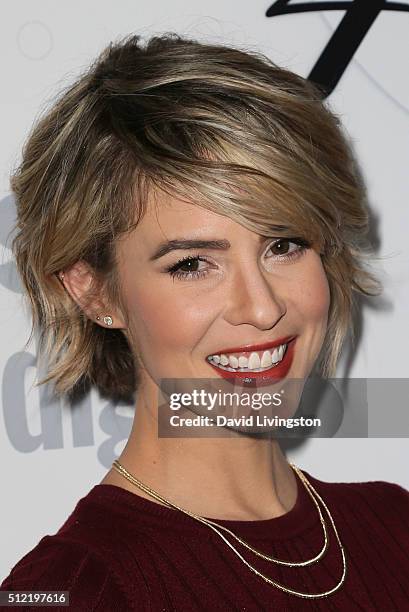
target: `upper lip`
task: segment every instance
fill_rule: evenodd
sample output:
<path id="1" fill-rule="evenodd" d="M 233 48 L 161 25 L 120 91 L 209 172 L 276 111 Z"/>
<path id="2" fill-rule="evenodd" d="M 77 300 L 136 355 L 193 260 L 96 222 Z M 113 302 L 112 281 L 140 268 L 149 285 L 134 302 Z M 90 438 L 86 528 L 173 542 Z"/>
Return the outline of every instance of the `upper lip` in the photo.
<path id="1" fill-rule="evenodd" d="M 216 354 L 217 355 L 232 353 L 244 352 L 257 351 L 274 348 L 284 344 L 287 344 L 297 336 L 295 335 L 289 336 L 280 338 L 272 341 L 260 344 L 249 345 L 245 345 L 240 347 L 232 347 L 215 351 L 212 355 Z"/>

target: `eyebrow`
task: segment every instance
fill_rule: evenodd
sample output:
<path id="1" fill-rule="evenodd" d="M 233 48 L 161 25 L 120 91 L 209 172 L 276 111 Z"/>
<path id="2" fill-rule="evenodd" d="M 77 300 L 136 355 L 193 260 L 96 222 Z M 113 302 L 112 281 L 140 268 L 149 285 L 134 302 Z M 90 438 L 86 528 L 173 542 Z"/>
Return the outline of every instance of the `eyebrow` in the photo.
<path id="1" fill-rule="evenodd" d="M 202 249 L 228 250 L 232 244 L 228 240 L 224 239 L 202 240 L 204 239 L 173 239 L 159 244 L 154 253 L 150 256 L 149 261 L 153 261 L 162 257 L 172 251 L 177 250 Z M 259 244 L 269 237 L 259 235 Z M 282 231 L 284 227 L 280 226 L 280 231 Z"/>
<path id="2" fill-rule="evenodd" d="M 209 240 L 187 239 L 173 239 L 175 240 L 166 241 L 160 244 L 148 261 L 153 261 L 162 257 L 172 251 L 177 250 L 202 249 L 228 250 L 232 244 L 227 240 Z"/>

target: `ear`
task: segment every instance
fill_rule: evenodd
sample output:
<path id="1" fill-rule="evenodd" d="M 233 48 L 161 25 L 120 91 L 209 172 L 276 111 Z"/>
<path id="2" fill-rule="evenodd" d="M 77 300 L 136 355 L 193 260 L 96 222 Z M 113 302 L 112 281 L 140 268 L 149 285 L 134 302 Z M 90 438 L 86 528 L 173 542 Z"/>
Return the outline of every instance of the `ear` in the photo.
<path id="1" fill-rule="evenodd" d="M 81 308 L 87 317 L 104 327 L 109 327 L 104 321 L 104 317 L 110 316 L 113 321 L 109 328 L 125 329 L 126 325 L 124 319 L 123 314 L 119 309 L 112 306 L 107 302 L 106 298 L 99 287 L 98 281 L 92 268 L 85 261 L 81 260 L 71 266 L 58 273 L 60 280 L 71 297 Z M 90 297 L 86 295 L 91 288 L 94 284 L 94 295 Z"/>

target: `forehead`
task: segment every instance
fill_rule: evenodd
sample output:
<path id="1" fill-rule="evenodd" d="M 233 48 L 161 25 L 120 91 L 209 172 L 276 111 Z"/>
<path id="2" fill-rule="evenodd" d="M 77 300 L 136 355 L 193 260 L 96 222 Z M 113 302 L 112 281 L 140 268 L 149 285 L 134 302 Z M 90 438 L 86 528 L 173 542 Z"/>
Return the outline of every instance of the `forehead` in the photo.
<path id="1" fill-rule="evenodd" d="M 240 232 L 254 233 L 227 217 L 206 209 L 198 205 L 167 194 L 162 194 L 149 203 L 145 214 L 131 234 L 132 238 L 145 247 L 150 247 L 158 242 L 163 240 L 184 237 L 225 237 L 229 234 Z"/>

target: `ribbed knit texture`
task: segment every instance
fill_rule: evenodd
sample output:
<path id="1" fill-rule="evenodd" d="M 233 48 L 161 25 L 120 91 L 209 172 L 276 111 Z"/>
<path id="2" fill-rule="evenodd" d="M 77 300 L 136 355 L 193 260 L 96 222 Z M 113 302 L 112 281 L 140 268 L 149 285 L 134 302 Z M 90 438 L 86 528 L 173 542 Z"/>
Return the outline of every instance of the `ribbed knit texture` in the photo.
<path id="1" fill-rule="evenodd" d="M 181 611 L 239 611 L 244 612 L 308 610 L 352 612 L 356 610 L 389 612 L 409 610 L 409 492 L 399 485 L 380 481 L 356 483 L 334 483 L 321 481 L 302 470 L 329 508 L 346 551 L 347 563 L 346 581 L 340 590 L 327 598 L 308 600 L 283 593 L 252 573 L 225 543 L 208 527 L 177 511 L 113 485 L 96 485 L 77 504 L 74 510 L 56 534 L 43 537 L 36 546 L 19 561 L 1 585 L 0 590 L 70 590 L 70 607 L 20 607 L 19 610 L 72 610 L 76 612 Z M 322 548 L 323 534 L 316 507 L 297 476 L 298 494 L 295 506 L 286 514 L 277 518 L 253 521 L 217 520 L 264 553 L 288 560 L 297 561 L 313 557 Z M 246 560 L 275 580 L 299 591 L 318 592 L 330 589 L 338 582 L 342 571 L 341 555 L 331 525 L 329 548 L 324 558 L 315 564 L 302 568 L 286 568 L 265 561 L 231 540 Z M 330 526 L 327 514 L 323 511 L 324 518 Z"/>

